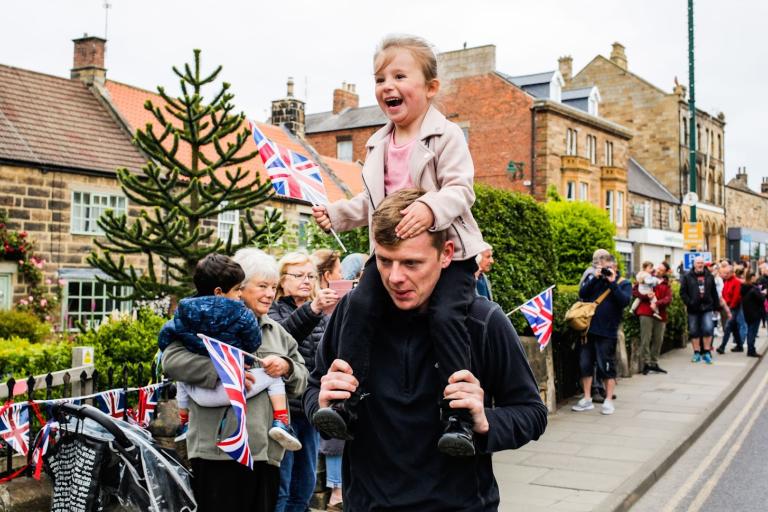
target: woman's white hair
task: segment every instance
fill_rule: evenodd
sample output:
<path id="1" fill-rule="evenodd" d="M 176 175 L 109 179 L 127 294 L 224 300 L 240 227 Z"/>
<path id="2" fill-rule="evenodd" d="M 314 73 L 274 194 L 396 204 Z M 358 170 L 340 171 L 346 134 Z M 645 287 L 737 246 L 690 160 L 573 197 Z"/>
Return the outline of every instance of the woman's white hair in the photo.
<path id="1" fill-rule="evenodd" d="M 242 267 L 245 275 L 244 284 L 254 279 L 277 282 L 279 278 L 279 273 L 277 264 L 274 257 L 257 248 L 244 248 L 237 251 L 232 259 Z"/>

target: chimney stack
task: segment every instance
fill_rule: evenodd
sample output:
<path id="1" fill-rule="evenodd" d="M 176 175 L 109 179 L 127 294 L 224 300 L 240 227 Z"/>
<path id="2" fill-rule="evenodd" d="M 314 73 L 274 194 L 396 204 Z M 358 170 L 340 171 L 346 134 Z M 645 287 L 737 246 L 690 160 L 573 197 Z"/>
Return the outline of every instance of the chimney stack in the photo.
<path id="1" fill-rule="evenodd" d="M 88 85 L 92 85 L 94 82 L 104 85 L 106 78 L 106 71 L 104 63 L 106 39 L 85 34 L 82 38 L 74 39 L 74 48 L 73 67 L 71 70 L 71 78 L 81 80 Z"/>
<path id="2" fill-rule="evenodd" d="M 356 92 L 356 88 L 355 84 L 348 84 L 344 81 L 340 88 L 335 89 L 333 95 L 333 114 L 337 114 L 348 108 L 353 109 L 358 108 L 359 104 L 359 97 Z"/>
<path id="3" fill-rule="evenodd" d="M 761 187 L 761 193 L 764 195 L 768 195 L 768 177 L 764 177 L 762 178 Z"/>
<path id="4" fill-rule="evenodd" d="M 610 60 L 623 69 L 626 70 L 628 69 L 628 65 L 624 46 L 618 42 L 614 42 L 612 46 L 612 50 Z"/>
<path id="5" fill-rule="evenodd" d="M 305 102 L 294 97 L 294 82 L 292 76 L 287 79 L 287 93 L 286 98 L 272 101 L 271 124 L 278 126 L 284 125 L 295 135 L 303 139 L 305 135 Z"/>
<path id="6" fill-rule="evenodd" d="M 567 88 L 569 86 L 572 78 L 572 60 L 573 60 L 571 56 L 563 56 L 558 59 L 560 73 L 562 76 Z"/>
<path id="7" fill-rule="evenodd" d="M 746 167 L 738 167 L 736 176 L 735 177 L 735 182 L 743 188 L 748 188 L 748 176 L 746 171 Z"/>

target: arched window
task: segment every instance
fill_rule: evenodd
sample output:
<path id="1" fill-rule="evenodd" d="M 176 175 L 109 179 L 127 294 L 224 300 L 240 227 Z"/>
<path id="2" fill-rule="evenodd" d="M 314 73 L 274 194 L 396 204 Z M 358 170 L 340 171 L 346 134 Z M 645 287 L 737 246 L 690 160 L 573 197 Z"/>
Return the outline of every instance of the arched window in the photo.
<path id="1" fill-rule="evenodd" d="M 718 134 L 717 137 L 718 155 L 718 159 L 721 160 L 723 159 L 723 153 L 722 138 L 721 134 Z"/>

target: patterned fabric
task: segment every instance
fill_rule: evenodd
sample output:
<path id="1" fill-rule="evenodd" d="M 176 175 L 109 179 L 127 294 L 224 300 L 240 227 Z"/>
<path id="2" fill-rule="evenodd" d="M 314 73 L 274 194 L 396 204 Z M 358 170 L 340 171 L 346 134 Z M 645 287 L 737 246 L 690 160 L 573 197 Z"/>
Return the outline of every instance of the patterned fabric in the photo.
<path id="1" fill-rule="evenodd" d="M 530 325 L 542 351 L 546 348 L 551 339 L 553 328 L 552 287 L 544 291 L 520 307 L 521 311 Z"/>
<path id="2" fill-rule="evenodd" d="M 252 121 L 250 126 L 262 160 L 269 174 L 273 187 L 278 194 L 292 198 L 305 200 L 317 205 L 325 205 L 329 203 L 319 166 L 305 156 L 278 145 L 266 137 Z"/>
<path id="3" fill-rule="evenodd" d="M 0 418 L 0 437 L 12 448 L 17 452 L 25 456 L 27 455 L 29 448 L 29 415 L 28 406 L 24 404 L 9 404 L 4 406 Z"/>
<path id="4" fill-rule="evenodd" d="M 125 395 L 122 389 L 116 389 L 99 393 L 95 398 L 96 406 L 103 412 L 113 418 L 122 420 L 124 418 L 125 404 Z"/>
<path id="5" fill-rule="evenodd" d="M 154 413 L 159 400 L 160 390 L 160 384 L 155 384 L 138 389 L 138 401 L 135 420 L 138 425 L 145 428 L 148 427 Z"/>
<path id="6" fill-rule="evenodd" d="M 217 373 L 228 396 L 237 421 L 237 428 L 230 436 L 217 442 L 218 447 L 239 463 L 253 469 L 253 462 L 248 441 L 248 433 L 246 427 L 246 408 L 245 385 L 244 355 L 241 350 L 201 334 L 200 337 L 208 351 Z"/>

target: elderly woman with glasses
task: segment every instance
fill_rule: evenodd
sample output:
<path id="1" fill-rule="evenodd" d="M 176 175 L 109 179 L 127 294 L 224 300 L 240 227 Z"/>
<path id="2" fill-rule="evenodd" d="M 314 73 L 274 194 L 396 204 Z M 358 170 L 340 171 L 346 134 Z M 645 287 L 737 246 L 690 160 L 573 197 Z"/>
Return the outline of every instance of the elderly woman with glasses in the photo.
<path id="1" fill-rule="evenodd" d="M 316 348 L 324 333 L 328 318 L 324 312 L 335 306 L 338 299 L 336 292 L 328 288 L 320 289 L 318 285 L 318 270 L 308 254 L 299 252 L 285 254 L 278 262 L 279 276 L 276 299 L 268 315 L 286 329 L 298 342 L 300 351 L 310 372 L 314 365 Z M 305 415 L 300 398 L 290 401 L 291 424 L 303 447 L 299 451 L 287 453 L 281 464 L 279 497 L 275 512 L 306 512 L 315 486 L 319 435 Z M 323 276 L 331 280 L 339 277 Z"/>

